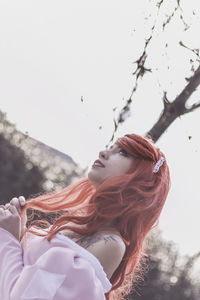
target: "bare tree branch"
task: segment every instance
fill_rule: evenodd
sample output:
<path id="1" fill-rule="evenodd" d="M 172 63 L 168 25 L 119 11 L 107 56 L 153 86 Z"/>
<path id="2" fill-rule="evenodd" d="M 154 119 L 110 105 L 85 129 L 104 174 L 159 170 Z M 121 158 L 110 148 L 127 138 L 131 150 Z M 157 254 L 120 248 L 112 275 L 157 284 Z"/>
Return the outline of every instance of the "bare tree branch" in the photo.
<path id="1" fill-rule="evenodd" d="M 187 31 L 189 29 L 189 25 L 185 22 L 183 15 L 181 12 L 183 11 L 180 4 L 180 0 L 177 0 L 177 5 L 174 9 L 172 13 L 168 16 L 166 21 L 163 24 L 163 31 L 164 31 L 166 26 L 170 23 L 172 19 L 175 15 L 176 11 L 177 13 L 179 9 L 180 12 L 181 10 L 180 14 L 180 18 L 184 26 L 185 26 L 184 31 Z"/>
<path id="2" fill-rule="evenodd" d="M 193 104 L 190 108 L 186 108 L 185 114 L 191 112 L 200 107 L 200 102 Z"/>
<path id="3" fill-rule="evenodd" d="M 146 136 L 151 137 L 151 139 L 155 142 L 159 139 L 163 132 L 173 123 L 176 118 L 180 116 L 195 110 L 196 109 L 200 107 L 200 103 L 193 104 L 190 108 L 186 108 L 186 103 L 192 94 L 200 84 L 200 65 L 192 77 L 189 80 L 189 82 L 183 90 L 176 98 L 173 102 L 169 102 L 165 100 L 164 101 L 164 108 L 161 114 L 159 119 L 156 123 L 151 129 L 151 130 L 146 133 Z"/>
<path id="4" fill-rule="evenodd" d="M 168 92 L 164 91 L 163 100 L 164 108 L 167 109 L 170 104 L 170 103 L 167 97 L 167 93 Z"/>
<path id="5" fill-rule="evenodd" d="M 165 0 L 162 0 L 157 3 L 157 6 L 160 10 L 160 7 L 164 1 Z"/>
<path id="6" fill-rule="evenodd" d="M 200 67 L 196 70 L 193 64 L 191 69 L 194 74 L 189 78 L 185 78 L 188 83 L 181 93 L 177 96 L 175 100 L 170 102 L 167 98 L 167 93 L 165 90 L 163 93 L 163 101 L 164 107 L 159 119 L 156 123 L 146 135 L 150 137 L 153 141 L 157 141 L 163 133 L 172 123 L 178 117 L 187 113 L 191 112 L 200 107 L 200 103 L 195 103 L 190 107 L 186 107 L 187 101 L 199 85 L 200 83 Z M 151 69 L 145 66 L 147 57 L 147 49 L 153 37 L 154 32 L 160 10 L 164 0 L 160 0 L 156 6 L 158 7 L 157 16 L 151 29 L 151 34 L 149 38 L 145 40 L 145 44 L 144 49 L 141 55 L 135 62 L 138 66 L 133 74 L 135 77 L 135 84 L 132 91 L 130 96 L 126 103 L 119 113 L 118 117 L 115 119 L 114 117 L 114 131 L 110 140 L 108 144 L 112 142 L 114 138 L 115 132 L 117 131 L 119 124 L 124 122 L 130 115 L 131 110 L 130 107 L 132 103 L 132 98 L 135 91 L 137 90 L 139 78 L 143 78 L 144 74 L 151 71 Z M 180 0 L 176 0 L 177 5 L 175 7 L 172 13 L 168 16 L 166 21 L 163 24 L 163 31 L 170 22 L 175 15 L 176 12 L 180 11 L 180 18 L 184 25 L 186 31 L 189 27 L 184 20 L 182 12 L 183 11 L 180 5 Z M 200 64 L 200 56 L 199 49 L 191 49 L 185 45 L 180 41 L 180 45 L 194 52 L 197 57 L 197 60 Z M 193 61 L 191 58 L 191 64 Z"/>
<path id="7" fill-rule="evenodd" d="M 133 95 L 137 89 L 138 85 L 138 82 L 139 78 L 143 78 L 144 74 L 148 72 L 151 72 L 151 69 L 145 67 L 145 65 L 147 57 L 147 53 L 146 51 L 149 44 L 153 36 L 159 13 L 162 3 L 163 5 L 164 0 L 161 0 L 157 5 L 158 9 L 157 11 L 157 15 L 154 21 L 154 23 L 151 29 L 151 33 L 150 37 L 145 40 L 145 44 L 143 52 L 139 58 L 134 62 L 137 66 L 136 70 L 135 71 L 132 75 L 134 75 L 136 79 L 135 80 L 135 84 L 133 88 L 130 96 L 125 105 L 119 113 L 119 114 L 116 121 L 114 118 L 114 124 L 115 126 L 114 131 L 110 140 L 107 146 L 114 140 L 114 136 L 116 131 L 117 131 L 119 124 L 124 122 L 129 115 L 130 117 L 130 107 L 132 103 L 132 99 Z"/>
<path id="8" fill-rule="evenodd" d="M 179 2 L 178 4 L 174 9 L 174 11 L 170 14 L 172 15 L 169 15 L 167 19 L 163 24 L 163 31 L 164 31 L 166 26 L 170 23 L 171 20 L 174 16 L 177 11 L 180 7 Z"/>
<path id="9" fill-rule="evenodd" d="M 197 61 L 200 62 L 200 52 L 199 54 L 200 50 L 198 48 L 192 49 L 187 46 L 181 41 L 179 42 L 180 46 L 181 46 L 193 52 L 197 57 Z M 190 61 L 193 62 L 193 60 Z"/>

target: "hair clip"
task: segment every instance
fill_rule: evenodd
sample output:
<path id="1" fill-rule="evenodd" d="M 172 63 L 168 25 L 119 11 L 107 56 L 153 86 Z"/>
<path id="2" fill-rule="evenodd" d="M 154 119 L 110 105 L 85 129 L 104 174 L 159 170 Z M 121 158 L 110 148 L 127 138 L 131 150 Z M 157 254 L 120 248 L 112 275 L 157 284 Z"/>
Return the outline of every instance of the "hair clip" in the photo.
<path id="1" fill-rule="evenodd" d="M 162 166 L 164 161 L 165 161 L 164 157 L 160 157 L 160 158 L 156 163 L 153 170 L 153 173 L 157 173 L 159 170 L 160 166 Z"/>

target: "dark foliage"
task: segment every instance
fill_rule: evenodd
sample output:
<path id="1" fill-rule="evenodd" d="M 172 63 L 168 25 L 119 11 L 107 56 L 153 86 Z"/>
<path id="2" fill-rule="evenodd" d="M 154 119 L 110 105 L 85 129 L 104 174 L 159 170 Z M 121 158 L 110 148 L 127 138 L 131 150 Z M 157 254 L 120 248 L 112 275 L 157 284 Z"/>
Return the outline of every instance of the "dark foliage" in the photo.
<path id="1" fill-rule="evenodd" d="M 151 254 L 149 260 L 149 267 L 144 279 L 127 298 L 127 300 L 199 300 L 200 293 L 200 289 L 198 284 L 194 280 L 194 266 L 198 259 L 200 254 L 198 252 L 196 255 L 189 257 L 181 257 L 177 250 L 175 248 L 173 243 L 164 241 L 159 234 L 156 239 L 155 237 L 149 240 L 150 248 L 149 250 Z"/>
<path id="2" fill-rule="evenodd" d="M 23 195 L 26 199 L 32 195 L 43 192 L 43 188 L 42 188 L 44 181 L 44 177 L 42 173 L 37 166 L 35 166 L 26 158 L 25 154 L 21 149 L 16 146 L 12 144 L 0 133 L 0 204 L 4 204 L 10 201 L 13 197 Z"/>

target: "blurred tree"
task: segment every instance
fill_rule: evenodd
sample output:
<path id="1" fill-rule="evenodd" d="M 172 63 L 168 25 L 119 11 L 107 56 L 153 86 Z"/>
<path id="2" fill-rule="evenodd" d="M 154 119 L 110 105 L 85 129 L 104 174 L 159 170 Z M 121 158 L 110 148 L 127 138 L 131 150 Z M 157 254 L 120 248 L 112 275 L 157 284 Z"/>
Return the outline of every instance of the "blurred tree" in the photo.
<path id="1" fill-rule="evenodd" d="M 11 144 L 1 133 L 0 135 L 0 203 L 4 204 L 11 200 L 13 197 L 22 195 L 26 197 L 30 197 L 30 196 L 43 191 L 43 185 L 45 180 L 44 176 L 38 167 L 30 163 L 26 157 L 24 152 L 16 146 Z"/>
<path id="2" fill-rule="evenodd" d="M 181 257 L 172 242 L 165 241 L 161 238 L 161 234 L 155 231 L 148 240 L 148 248 L 150 253 L 148 266 L 148 270 L 144 278 L 144 281 L 139 283 L 139 285 L 133 289 L 132 293 L 127 298 L 127 300 L 170 300 L 199 300 L 200 290 L 199 281 L 195 283 L 195 278 L 194 267 L 200 256 L 200 252 L 190 257 Z"/>
<path id="3" fill-rule="evenodd" d="M 32 177 L 26 182 L 21 180 L 22 188 L 21 186 L 22 195 L 28 195 L 29 196 L 36 193 L 45 191 L 46 192 L 54 190 L 58 190 L 65 187 L 81 176 L 84 172 L 73 160 L 70 156 L 48 146 L 43 143 L 28 136 L 28 134 L 24 134 L 16 129 L 15 125 L 8 121 L 5 113 L 0 110 L 0 134 L 2 138 L 0 145 L 2 155 L 1 158 L 4 162 L 8 171 L 4 177 L 6 176 L 6 180 L 11 180 L 16 179 L 16 176 L 26 177 L 28 172 Z M 11 167 L 12 164 L 21 165 L 21 168 L 24 168 L 25 173 L 21 171 L 21 175 L 20 175 L 15 172 L 11 172 L 12 168 Z M 37 181 L 37 188 L 30 189 L 28 193 L 28 186 L 35 185 Z M 9 190 L 8 185 L 3 188 Z M 19 187 L 19 182 L 14 183 Z M 40 175 L 36 176 L 37 171 Z"/>
<path id="4" fill-rule="evenodd" d="M 80 169 L 76 163 L 67 155 L 42 143 L 17 130 L 14 124 L 10 123 L 7 119 L 6 114 L 0 111 L 0 204 L 4 204 L 10 201 L 14 197 L 22 195 L 27 199 L 49 191 L 62 189 L 71 183 L 82 175 L 84 171 Z M 62 212 L 45 214 L 45 213 L 35 211 L 34 219 L 41 218 L 45 218 L 51 223 L 55 217 Z M 27 211 L 28 215 L 32 212 L 31 211 Z"/>

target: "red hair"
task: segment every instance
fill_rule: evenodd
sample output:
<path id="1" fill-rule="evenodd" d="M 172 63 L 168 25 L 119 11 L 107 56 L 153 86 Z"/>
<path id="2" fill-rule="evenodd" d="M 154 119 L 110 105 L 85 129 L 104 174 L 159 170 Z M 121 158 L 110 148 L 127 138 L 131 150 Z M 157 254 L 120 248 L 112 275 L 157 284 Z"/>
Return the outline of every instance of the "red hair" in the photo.
<path id="1" fill-rule="evenodd" d="M 113 274 L 110 280 L 113 286 L 110 292 L 106 294 L 106 300 L 121 300 L 130 292 L 133 285 L 138 278 L 138 272 L 143 256 L 143 246 L 146 235 L 151 229 L 157 220 L 160 214 L 164 204 L 169 190 L 170 182 L 169 170 L 165 160 L 157 173 L 153 173 L 153 168 L 160 157 L 165 158 L 164 154 L 147 139 L 135 134 L 128 134 L 123 137 L 118 139 L 115 143 L 118 145 L 134 158 L 133 165 L 127 174 L 116 176 L 106 180 L 96 189 L 92 185 L 88 179 L 84 178 L 60 191 L 42 195 L 27 201 L 24 209 L 30 208 L 45 212 L 54 212 L 63 211 L 62 215 L 56 218 L 48 233 L 41 234 L 31 230 L 32 222 L 26 231 L 32 232 L 34 234 L 46 236 L 49 242 L 58 231 L 65 229 L 69 229 L 82 235 L 90 235 L 98 231 L 101 226 L 108 222 L 113 222 L 113 226 L 119 231 L 126 245 L 126 251 L 120 264 Z M 39 224 L 40 229 L 44 224 L 49 227 L 50 223 L 44 220 L 34 221 L 34 226 L 38 228 L 35 224 Z M 66 225 L 70 221 L 76 224 L 85 225 L 80 228 Z"/>

